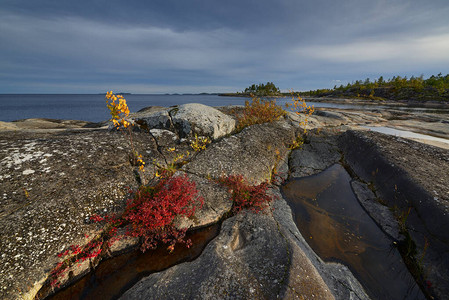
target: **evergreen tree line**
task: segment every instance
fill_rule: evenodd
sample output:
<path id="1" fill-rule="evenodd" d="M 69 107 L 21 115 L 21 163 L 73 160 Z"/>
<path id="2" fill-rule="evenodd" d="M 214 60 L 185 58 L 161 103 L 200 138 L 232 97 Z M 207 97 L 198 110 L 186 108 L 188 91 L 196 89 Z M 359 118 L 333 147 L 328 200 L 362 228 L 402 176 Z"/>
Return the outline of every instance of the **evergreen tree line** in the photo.
<path id="1" fill-rule="evenodd" d="M 245 89 L 243 93 L 248 94 L 253 94 L 257 96 L 269 96 L 280 95 L 280 90 L 278 87 L 277 88 L 273 82 L 268 82 L 265 84 L 262 83 L 258 84 L 253 84 L 247 88 Z"/>
<path id="2" fill-rule="evenodd" d="M 336 86 L 332 89 L 321 89 L 304 93 L 304 94 L 318 96 L 341 95 L 349 95 L 361 97 L 378 98 L 387 97 L 401 99 L 413 98 L 420 99 L 429 99 L 433 98 L 443 100 L 449 100 L 449 73 L 445 76 L 441 74 L 431 76 L 427 79 L 424 79 L 423 75 L 418 77 L 412 76 L 410 78 L 398 76 L 385 80 L 382 76 L 372 81 L 368 78 L 363 81 L 361 80 L 357 80 L 344 86 L 345 85 Z"/>
<path id="3" fill-rule="evenodd" d="M 398 76 L 394 76 L 393 78 L 386 80 L 381 76 L 373 81 L 368 78 L 363 81 L 358 80 L 352 83 L 348 83 L 346 86 L 340 85 L 340 87 L 334 86 L 334 90 L 344 90 L 352 88 L 360 88 L 371 89 L 379 87 L 407 88 L 412 88 L 418 91 L 422 90 L 427 87 L 435 88 L 443 92 L 444 90 L 449 89 L 449 74 L 443 77 L 441 72 L 437 76 L 433 75 L 427 79 L 424 79 L 422 75 L 418 77 L 411 76 L 410 78 Z"/>

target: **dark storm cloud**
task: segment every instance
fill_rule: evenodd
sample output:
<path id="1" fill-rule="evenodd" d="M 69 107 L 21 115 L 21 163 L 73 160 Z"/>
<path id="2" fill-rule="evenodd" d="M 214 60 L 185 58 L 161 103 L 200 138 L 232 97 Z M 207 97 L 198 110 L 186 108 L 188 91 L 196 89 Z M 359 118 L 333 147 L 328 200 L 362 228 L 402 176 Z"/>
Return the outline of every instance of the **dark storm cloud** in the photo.
<path id="1" fill-rule="evenodd" d="M 243 88 L 254 82 L 273 81 L 283 88 L 305 89 L 332 86 L 338 80 L 351 80 L 382 75 L 449 73 L 449 63 L 449 6 L 446 1 L 322 1 L 135 1 L 32 1 L 8 0 L 0 2 L 0 92 L 100 92 L 110 88 L 140 92 L 177 92 L 232 91 Z"/>

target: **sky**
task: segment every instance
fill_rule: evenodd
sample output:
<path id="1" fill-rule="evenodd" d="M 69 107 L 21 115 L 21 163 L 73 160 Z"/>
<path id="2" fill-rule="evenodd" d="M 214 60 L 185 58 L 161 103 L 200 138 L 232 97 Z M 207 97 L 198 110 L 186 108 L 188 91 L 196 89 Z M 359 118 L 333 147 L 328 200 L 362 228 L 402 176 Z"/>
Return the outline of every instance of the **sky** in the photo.
<path id="1" fill-rule="evenodd" d="M 273 82 L 283 91 L 293 90 L 300 91 L 337 86 L 358 80 L 380 77 L 432 75 L 449 73 L 449 0 L 443 0 L 257 0 L 138 0 L 88 0 L 0 0 L 0 93 L 102 93 L 108 90 L 136 93 L 188 93 L 241 91 L 252 84 Z"/>

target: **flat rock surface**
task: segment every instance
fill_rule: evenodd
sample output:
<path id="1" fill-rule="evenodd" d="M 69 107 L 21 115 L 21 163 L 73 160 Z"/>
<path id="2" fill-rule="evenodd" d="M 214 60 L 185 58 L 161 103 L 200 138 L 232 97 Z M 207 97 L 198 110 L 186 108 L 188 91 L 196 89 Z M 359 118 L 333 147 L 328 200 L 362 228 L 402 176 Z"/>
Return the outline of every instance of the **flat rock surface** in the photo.
<path id="1" fill-rule="evenodd" d="M 295 128 L 290 125 L 285 121 L 279 121 L 272 124 L 266 124 L 249 126 L 239 133 L 222 139 L 211 145 L 208 149 L 197 156 L 194 163 L 187 164 L 183 169 L 185 172 L 195 174 L 199 176 L 217 178 L 224 176 L 241 174 L 251 182 L 255 183 L 259 183 L 270 179 L 273 167 L 278 164 L 288 151 L 288 147 L 295 138 Z"/>
<path id="2" fill-rule="evenodd" d="M 397 167 L 406 172 L 410 179 L 430 194 L 431 198 L 429 200 L 438 206 L 443 215 L 449 216 L 449 185 L 446 183 L 449 182 L 449 151 L 398 137 L 372 132 L 361 132 L 353 131 L 346 134 L 341 143 L 345 143 L 344 150 L 349 154 L 360 155 L 359 159 L 363 162 L 363 159 L 368 153 L 359 152 L 363 150 L 362 142 L 367 147 L 373 146 L 389 162 L 392 167 Z M 365 171 L 367 177 L 373 177 L 377 174 L 369 174 L 372 172 L 376 173 L 375 161 L 370 170 Z M 393 178 L 390 182 L 392 193 L 395 189 L 394 187 L 397 182 Z M 354 157 L 347 157 L 355 165 Z M 400 190 L 398 192 L 406 192 Z M 414 201 L 410 198 L 409 201 Z M 397 189 L 401 188 L 397 186 Z"/>

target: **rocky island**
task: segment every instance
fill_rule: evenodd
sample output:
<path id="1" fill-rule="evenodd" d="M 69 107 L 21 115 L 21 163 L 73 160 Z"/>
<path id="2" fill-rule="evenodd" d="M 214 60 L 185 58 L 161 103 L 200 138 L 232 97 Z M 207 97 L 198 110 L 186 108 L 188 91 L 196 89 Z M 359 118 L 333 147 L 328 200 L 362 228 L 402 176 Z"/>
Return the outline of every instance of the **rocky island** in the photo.
<path id="1" fill-rule="evenodd" d="M 238 126 L 246 107 L 224 107 L 214 108 L 199 104 L 186 104 L 175 107 L 150 107 L 129 115 L 129 121 L 134 123 L 133 148 L 146 163 L 144 172 L 130 157 L 130 146 L 123 134 L 108 123 L 94 124 L 86 122 L 37 119 L 17 122 L 0 122 L 0 193 L 1 250 L 0 292 L 3 299 L 13 299 L 72 298 L 95 299 L 95 294 L 110 298 L 133 299 L 149 298 L 165 299 L 376 299 L 378 295 L 351 266 L 342 261 L 320 258 L 299 227 L 284 185 L 295 178 L 311 178 L 336 165 L 347 169 L 351 190 L 366 214 L 365 218 L 374 221 L 390 243 L 392 251 L 398 251 L 405 272 L 394 277 L 408 278 L 401 295 L 406 298 L 442 299 L 449 294 L 449 213 L 449 145 L 443 141 L 449 137 L 449 113 L 404 110 L 397 107 L 364 109 L 318 109 L 310 116 L 288 112 L 273 121 L 244 127 Z M 207 239 L 200 235 L 197 243 L 205 245 L 173 263 L 123 282 L 117 279 L 100 291 L 88 286 L 90 282 L 115 275 L 102 274 L 102 264 L 116 260 L 139 248 L 141 239 L 128 236 L 114 243 L 108 243 L 104 225 L 90 220 L 93 215 L 121 214 L 126 208 L 129 190 L 137 190 L 141 184 L 159 180 L 160 168 L 168 169 L 175 166 L 173 176 L 186 177 L 194 183 L 203 203 L 191 217 L 177 217 L 173 224 L 178 228 L 188 228 L 187 234 L 208 231 L 212 232 Z M 249 209 L 235 210 L 232 198 L 233 191 L 216 180 L 240 175 L 252 186 L 268 185 L 267 193 L 272 199 L 258 214 Z M 101 255 L 77 262 L 66 257 L 67 269 L 56 286 L 52 285 L 55 267 L 64 259 L 56 255 L 72 245 L 85 245 L 101 238 Z M 389 127 L 444 138 L 436 141 L 416 140 L 387 135 L 374 131 L 375 127 Z M 156 261 L 167 260 L 184 246 L 176 245 L 172 255 L 162 244 L 161 251 Z M 334 183 L 332 178 L 317 185 L 318 195 Z M 198 144 L 199 137 L 211 141 L 196 151 L 191 146 Z M 322 212 L 322 221 L 332 217 L 330 213 Z M 312 239 L 325 239 L 329 232 Z M 122 270 L 132 259 L 122 261 Z M 192 250 L 197 240 L 192 236 Z M 312 201 L 313 209 L 321 208 Z M 358 249 L 360 254 L 370 249 Z"/>

